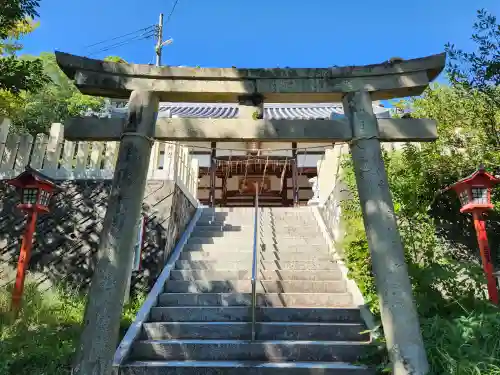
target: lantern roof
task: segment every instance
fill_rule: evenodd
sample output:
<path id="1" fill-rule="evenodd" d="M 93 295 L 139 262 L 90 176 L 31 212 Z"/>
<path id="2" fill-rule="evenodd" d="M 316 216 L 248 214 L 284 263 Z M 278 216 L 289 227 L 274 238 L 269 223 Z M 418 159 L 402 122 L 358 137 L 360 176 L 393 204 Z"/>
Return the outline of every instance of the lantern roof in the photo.
<path id="1" fill-rule="evenodd" d="M 455 188 L 461 185 L 468 184 L 478 183 L 487 185 L 492 186 L 500 183 L 500 179 L 489 173 L 485 171 L 484 167 L 482 164 L 477 171 L 453 184 L 448 188 Z"/>
<path id="2" fill-rule="evenodd" d="M 55 182 L 55 180 L 45 175 L 34 169 L 29 166 L 27 166 L 25 170 L 21 174 L 14 178 L 7 181 L 9 185 L 20 188 L 35 184 L 36 185 L 47 185 L 56 190 L 60 190 L 60 188 Z"/>

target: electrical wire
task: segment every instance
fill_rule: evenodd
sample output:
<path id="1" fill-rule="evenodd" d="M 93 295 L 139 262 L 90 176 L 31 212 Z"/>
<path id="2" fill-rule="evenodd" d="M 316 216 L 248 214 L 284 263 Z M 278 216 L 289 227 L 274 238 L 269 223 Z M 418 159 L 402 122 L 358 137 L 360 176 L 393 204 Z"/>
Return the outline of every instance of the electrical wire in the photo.
<path id="1" fill-rule="evenodd" d="M 147 31 L 146 35 L 140 35 L 111 45 L 92 52 L 88 54 L 88 56 L 92 56 L 102 52 L 105 52 L 137 41 L 149 39 L 155 36 L 157 31 L 153 30 L 148 32 Z"/>
<path id="2" fill-rule="evenodd" d="M 168 23 L 172 16 L 174 12 L 179 1 L 180 0 L 176 0 L 169 14 L 165 23 L 166 24 Z"/>
<path id="3" fill-rule="evenodd" d="M 156 25 L 152 25 L 145 27 L 129 33 L 125 34 L 112 38 L 101 41 L 84 47 L 86 49 L 99 45 L 104 43 L 109 42 L 120 39 L 124 37 L 132 35 L 142 31 L 143 32 L 149 31 L 150 30 L 156 28 Z"/>

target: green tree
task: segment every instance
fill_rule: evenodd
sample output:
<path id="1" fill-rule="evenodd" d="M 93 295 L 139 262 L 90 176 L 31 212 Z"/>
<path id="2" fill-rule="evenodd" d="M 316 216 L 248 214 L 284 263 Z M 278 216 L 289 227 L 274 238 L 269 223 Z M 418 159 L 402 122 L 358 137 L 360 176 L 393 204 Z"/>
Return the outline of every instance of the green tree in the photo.
<path id="1" fill-rule="evenodd" d="M 445 46 L 449 56 L 448 68 L 452 83 L 458 83 L 465 84 L 470 87 L 483 90 L 496 87 L 500 85 L 500 27 L 495 16 L 483 9 L 477 11 L 477 20 L 473 26 L 473 31 L 472 39 L 477 46 L 477 52 L 467 52 L 455 47 L 453 44 L 449 43 Z"/>
<path id="2" fill-rule="evenodd" d="M 16 94 L 24 90 L 31 91 L 35 91 L 39 89 L 46 83 L 48 79 L 43 73 L 43 67 L 42 62 L 36 59 L 27 60 L 18 58 L 13 54 L 23 47 L 15 42 L 25 33 L 31 31 L 31 19 L 39 15 L 36 10 L 39 4 L 38 0 L 3 0 L 1 4 L 0 21 L 0 90 L 11 92 Z"/>
<path id="3" fill-rule="evenodd" d="M 499 141 L 500 111 L 499 72 L 498 68 L 500 31 L 495 18 L 484 11 L 479 11 L 473 38 L 479 52 L 467 53 L 450 44 L 446 46 L 450 58 L 447 67 L 451 85 L 433 85 L 420 97 L 396 102 L 397 107 L 411 110 L 411 116 L 417 118 L 431 118 L 437 121 L 439 139 L 434 143 L 405 144 L 401 151 L 384 154 L 388 177 L 418 310 L 432 374 L 487 374 L 500 373 L 500 350 L 491 344 L 499 340 L 498 334 L 500 327 L 497 308 L 493 308 L 486 300 L 485 283 L 471 219 L 459 213 L 459 203 L 454 193 L 443 191 L 446 187 L 476 170 L 483 163 L 489 171 L 500 174 L 500 145 Z M 378 313 L 378 297 L 371 268 L 370 255 L 363 229 L 353 169 L 350 160 L 346 158 L 344 180 L 353 194 L 353 199 L 343 202 L 343 219 L 348 232 L 343 245 L 346 260 L 351 274 L 374 311 Z M 492 254 L 500 265 L 500 189 L 495 189 L 492 198 L 496 203 L 497 211 L 489 213 L 488 226 Z"/>
<path id="4" fill-rule="evenodd" d="M 412 108 L 412 116 L 418 118 L 432 118 L 437 121 L 439 138 L 436 142 L 404 145 L 402 150 L 384 154 L 386 168 L 415 298 L 421 320 L 421 325 L 432 374 L 491 374 L 500 372 L 500 349 L 489 344 L 499 340 L 498 333 L 490 335 L 489 327 L 500 327 L 497 309 L 492 310 L 486 300 L 484 275 L 480 266 L 479 252 L 470 218 L 460 213 L 458 201 L 453 192 L 445 192 L 444 188 L 471 173 L 483 162 L 491 172 L 500 164 L 500 153 L 490 141 L 488 97 L 477 90 L 470 92 L 461 86 L 433 85 L 421 97 L 397 104 Z M 362 224 L 362 218 L 351 161 L 348 157 L 344 163 L 344 181 L 352 193 L 353 199 L 342 202 L 343 219 L 347 233 L 343 246 L 346 261 L 351 277 L 355 280 L 374 312 L 378 313 L 378 297 L 371 268 L 370 254 Z M 499 234 L 500 222 L 498 212 L 490 212 L 488 221 L 491 248 L 493 256 L 500 248 Z M 500 189 L 496 189 L 493 198 L 500 208 Z"/>
<path id="5" fill-rule="evenodd" d="M 34 134 L 47 131 L 54 122 L 64 122 L 67 118 L 99 113 L 105 105 L 105 98 L 95 97 L 82 94 L 60 69 L 56 62 L 55 55 L 51 53 L 42 53 L 39 57 L 25 56 L 27 60 L 35 58 L 42 62 L 44 73 L 51 79 L 38 92 L 23 92 L 16 94 L 6 91 L 0 91 L 0 116 L 8 117 L 12 120 L 14 128 L 19 132 Z M 116 56 L 104 58 L 108 61 L 125 62 L 124 60 Z"/>
<path id="6" fill-rule="evenodd" d="M 27 19 L 16 23 L 8 32 L 6 38 L 0 40 L 0 55 L 13 55 L 17 52 L 21 50 L 24 46 L 20 43 L 20 39 L 34 31 L 39 26 L 39 22 L 35 22 L 31 19 Z"/>
<path id="7" fill-rule="evenodd" d="M 104 104 L 104 99 L 99 97 L 94 97 L 81 94 L 71 81 L 70 81 L 58 67 L 54 54 L 50 53 L 42 53 L 38 58 L 43 64 L 44 73 L 50 77 L 50 82 L 46 84 L 38 91 L 33 93 L 27 92 L 21 93 L 10 112 L 10 117 L 16 129 L 20 132 L 35 134 L 41 132 L 46 132 L 54 122 L 63 122 L 70 117 L 80 116 L 89 112 L 94 113 L 100 111 Z M 28 59 L 34 57 L 25 57 Z M 17 107 L 14 106 L 22 104 Z"/>
<path id="8" fill-rule="evenodd" d="M 476 92 L 480 92 L 484 97 L 487 107 L 483 115 L 487 117 L 488 121 L 486 125 L 491 135 L 488 140 L 493 145 L 500 150 L 500 122 L 498 116 L 500 109 L 500 27 L 495 16 L 483 9 L 477 11 L 477 20 L 473 26 L 473 31 L 472 39 L 475 43 L 477 48 L 477 52 L 467 52 L 454 46 L 450 43 L 446 45 L 449 61 L 447 65 L 447 69 L 452 85 L 459 86 L 469 94 L 476 95 Z"/>
<path id="9" fill-rule="evenodd" d="M 121 63 L 127 63 L 124 59 L 118 56 L 109 56 L 105 58 L 104 57 L 104 61 L 107 61 Z"/>
<path id="10" fill-rule="evenodd" d="M 37 9 L 39 5 L 39 0 L 3 0 L 1 4 L 2 11 L 0 14 L 0 39 L 6 39 L 9 35 L 12 29 L 14 29 L 19 22 L 24 22 L 27 17 L 34 18 L 39 16 Z"/>

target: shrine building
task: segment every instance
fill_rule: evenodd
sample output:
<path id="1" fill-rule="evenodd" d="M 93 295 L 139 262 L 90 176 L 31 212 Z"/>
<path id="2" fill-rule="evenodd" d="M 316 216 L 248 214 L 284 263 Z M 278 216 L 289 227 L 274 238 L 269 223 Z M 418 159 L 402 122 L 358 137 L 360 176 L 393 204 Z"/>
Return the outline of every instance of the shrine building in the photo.
<path id="1" fill-rule="evenodd" d="M 190 154 L 199 161 L 199 179 L 197 197 L 202 204 L 220 206 L 253 206 L 255 194 L 254 186 L 256 182 L 262 185 L 260 192 L 260 206 L 286 207 L 307 204 L 313 196 L 310 179 L 318 175 L 318 163 L 322 158 L 326 149 L 332 148 L 333 144 L 284 142 L 182 142 L 190 148 Z M 285 120 L 309 119 L 324 120 L 344 118 L 342 103 L 330 103 L 296 104 L 288 103 L 286 104 L 264 104 L 264 119 Z M 177 118 L 206 118 L 229 119 L 238 117 L 238 108 L 237 104 L 213 103 L 174 103 L 160 102 L 158 117 Z M 391 118 L 391 109 L 384 107 L 380 102 L 374 102 L 373 109 L 377 118 Z M 109 108 L 109 116 L 125 118 L 127 114 L 127 106 L 125 101 L 123 106 Z M 210 173 L 213 168 L 214 173 Z"/>

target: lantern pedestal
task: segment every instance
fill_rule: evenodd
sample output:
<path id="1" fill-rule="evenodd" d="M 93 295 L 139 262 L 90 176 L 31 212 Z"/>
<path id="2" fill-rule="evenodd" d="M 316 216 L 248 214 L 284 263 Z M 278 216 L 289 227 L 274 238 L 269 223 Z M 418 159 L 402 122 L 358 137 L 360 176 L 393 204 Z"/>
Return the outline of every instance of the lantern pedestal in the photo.
<path id="1" fill-rule="evenodd" d="M 26 227 L 21 246 L 20 254 L 18 262 L 15 285 L 12 294 L 12 303 L 11 310 L 14 316 L 17 317 L 20 307 L 23 293 L 26 270 L 27 270 L 30 258 L 33 239 L 34 232 L 36 227 L 37 213 L 36 211 L 32 211 L 30 215 L 29 220 Z"/>
<path id="2" fill-rule="evenodd" d="M 499 303 L 498 291 L 496 279 L 494 273 L 494 269 L 491 258 L 491 254 L 488 241 L 486 229 L 486 223 L 481 212 L 474 211 L 472 214 L 475 228 L 482 261 L 483 269 L 485 273 L 487 281 L 487 287 L 490 301 L 495 304 Z"/>

